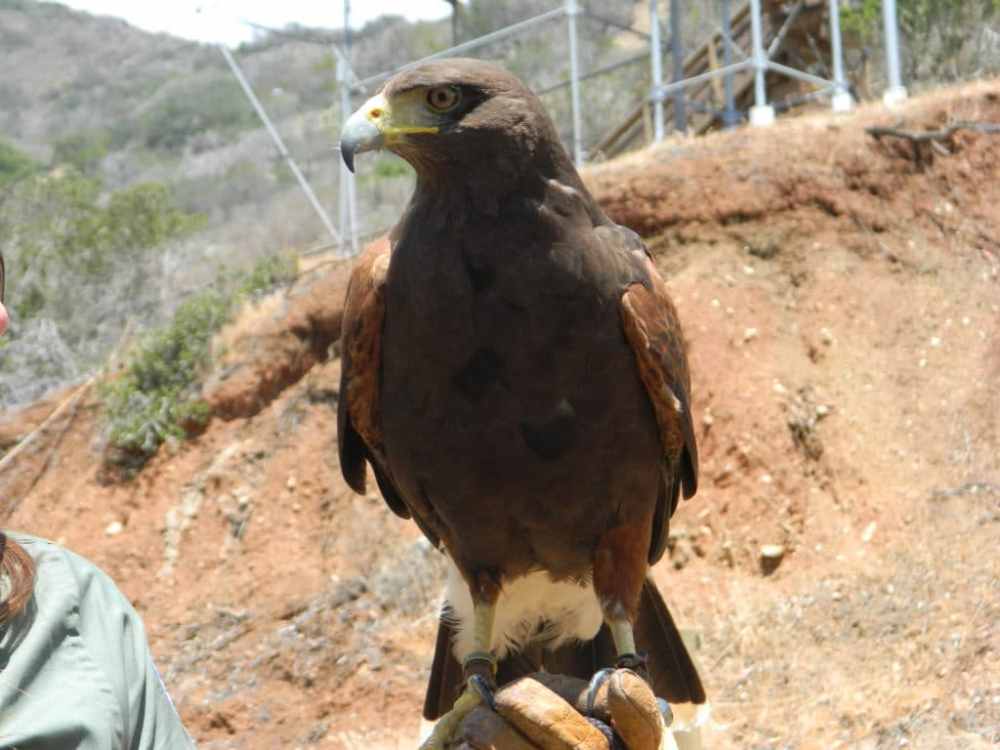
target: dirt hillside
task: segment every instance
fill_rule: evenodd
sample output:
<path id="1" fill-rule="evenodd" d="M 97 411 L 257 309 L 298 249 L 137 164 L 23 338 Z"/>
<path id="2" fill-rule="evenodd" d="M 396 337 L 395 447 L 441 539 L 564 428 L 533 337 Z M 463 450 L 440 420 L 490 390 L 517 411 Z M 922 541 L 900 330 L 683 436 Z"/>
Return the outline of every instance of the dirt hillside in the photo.
<path id="1" fill-rule="evenodd" d="M 675 516 L 670 555 L 655 573 L 682 625 L 701 634 L 699 656 L 718 720 L 705 742 L 709 748 L 987 748 L 1000 742 L 1000 352 L 1000 135 L 960 128 L 939 141 L 919 143 L 865 133 L 872 124 L 926 132 L 958 122 L 1000 122 L 1000 81 L 936 92 L 891 113 L 875 107 L 842 118 L 823 113 L 784 120 L 768 131 L 744 129 L 699 140 L 678 140 L 590 170 L 585 177 L 610 215 L 646 236 L 671 287 L 691 342 L 702 488 Z M 441 565 L 414 527 L 392 516 L 377 496 L 354 497 L 340 479 L 334 445 L 339 362 L 335 352 L 346 268 L 334 263 L 312 269 L 290 290 L 247 311 L 219 337 L 219 361 L 204 393 L 218 415 L 199 439 L 163 449 L 133 482 L 115 482 L 102 470 L 100 410 L 92 390 L 70 391 L 0 420 L 0 450 L 12 449 L 61 404 L 65 406 L 0 475 L 6 525 L 52 538 L 95 560 L 115 578 L 145 617 L 154 651 L 181 713 L 203 748 L 412 748 L 432 646 Z M 781 545 L 780 565 L 767 575 L 761 570 L 761 545 Z"/>

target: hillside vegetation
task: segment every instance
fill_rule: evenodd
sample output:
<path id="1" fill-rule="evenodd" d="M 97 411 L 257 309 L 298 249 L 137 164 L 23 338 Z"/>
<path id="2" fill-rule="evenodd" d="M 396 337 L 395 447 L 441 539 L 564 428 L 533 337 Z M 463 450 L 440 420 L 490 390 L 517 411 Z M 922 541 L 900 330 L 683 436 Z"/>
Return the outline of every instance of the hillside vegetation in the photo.
<path id="1" fill-rule="evenodd" d="M 0 345 L 0 524 L 53 538 L 94 559 L 116 579 L 143 616 L 163 675 L 187 725 L 206 750 L 321 746 L 341 749 L 411 747 L 431 655 L 443 564 L 413 526 L 388 513 L 378 495 L 354 496 L 341 480 L 335 444 L 341 305 L 350 264 L 327 237 L 214 49 L 32 0 L 0 0 L 0 248 L 7 261 L 12 328 Z M 643 234 L 669 284 L 690 341 L 701 482 L 698 495 L 679 509 L 665 561 L 654 573 L 683 626 L 701 636 L 699 656 L 718 721 L 705 745 L 714 748 L 987 748 L 1000 744 L 1000 570 L 995 548 L 1000 504 L 1000 138 L 993 129 L 948 126 L 1000 123 L 1000 82 L 989 79 L 937 91 L 935 84 L 1000 72 L 997 2 L 899 0 L 908 88 L 926 93 L 891 113 L 874 103 L 845 118 L 815 111 L 760 129 L 682 138 L 585 170 L 584 178 L 609 215 Z M 263 34 L 235 54 L 330 213 L 338 205 L 337 95 L 331 42 L 344 43 L 342 31 L 294 27 Z M 448 46 L 451 25 L 383 17 L 354 34 L 352 55 L 360 78 Z M 642 55 L 645 7 L 630 0 L 592 1 L 580 22 L 583 68 L 591 70 Z M 561 21 L 483 49 L 544 91 L 566 77 L 566 28 Z M 357 182 L 365 231 L 381 231 L 399 215 L 413 180 L 408 166 L 384 154 L 365 163 Z M 584 134 L 592 139 L 640 100 L 649 84 L 644 60 L 584 83 Z M 848 66 L 857 94 L 877 101 L 883 89 L 876 2 L 844 2 Z M 459 30 L 466 38 L 549 9 L 559 0 L 469 0 Z M 689 3 L 684 30 L 694 40 L 713 26 L 718 5 Z M 543 95 L 565 137 L 569 133 L 568 92 L 560 87 Z M 947 133 L 930 142 L 869 134 L 868 126 Z M 761 569 L 762 545 L 781 547 L 778 569 Z M 822 38 L 803 66 L 825 76 Z"/>
<path id="2" fill-rule="evenodd" d="M 135 29 L 120 20 L 89 15 L 37 0 L 0 0 L 0 205 L 0 248 L 8 262 L 13 325 L 0 353 L 0 406 L 20 406 L 59 386 L 89 377 L 126 335 L 165 324 L 190 295 L 210 290 L 231 294 L 233 274 L 331 241 L 215 48 Z M 346 44 L 344 31 L 294 27 L 259 32 L 257 40 L 236 50 L 237 59 L 323 204 L 337 222 L 340 170 L 334 145 L 340 113 L 332 44 Z M 583 3 L 579 22 L 581 67 L 584 73 L 620 64 L 612 72 L 584 80 L 583 138 L 586 147 L 646 96 L 648 7 L 633 0 Z M 911 88 L 1000 70 L 1000 40 L 995 23 L 1000 14 L 995 0 L 966 3 L 900 0 L 905 66 Z M 503 62 L 541 92 L 567 143 L 571 137 L 568 88 L 568 39 L 564 18 L 476 50 L 476 54 Z M 352 34 L 351 54 L 358 78 L 390 70 L 452 43 L 450 21 L 412 23 L 386 15 Z M 412 171 L 401 161 L 385 154 L 358 175 L 359 216 L 365 233 L 384 231 L 393 221 L 412 186 Z M 859 96 L 878 96 L 883 85 L 877 7 L 867 0 L 844 4 L 848 70 Z M 556 0 L 521 0 L 505 3 L 471 0 L 463 3 L 458 25 L 459 39 L 468 39 L 553 9 Z M 690 49 L 718 24 L 718 3 L 686 5 L 682 33 Z M 822 51 L 829 45 L 821 29 L 805 57 L 791 62 L 821 75 L 829 75 Z"/>
<path id="3" fill-rule="evenodd" d="M 584 177 L 611 217 L 640 228 L 669 284 L 689 340 L 701 479 L 697 496 L 681 505 L 672 524 L 668 558 L 653 572 L 681 623 L 701 636 L 698 654 L 717 720 L 704 745 L 713 748 L 985 749 L 1000 743 L 999 561 L 993 550 L 1000 516 L 1000 268 L 1000 136 L 966 129 L 922 150 L 919 162 L 906 139 L 871 137 L 865 127 L 892 125 L 922 133 L 950 122 L 1000 122 L 1000 83 L 993 81 L 932 93 L 890 114 L 877 105 L 845 118 L 822 113 L 778 123 L 772 131 L 745 130 L 665 144 L 587 171 Z M 0 420 L 0 450 L 22 446 L 0 475 L 6 525 L 49 536 L 94 559 L 114 576 L 144 616 L 162 673 L 187 725 L 207 750 L 321 746 L 339 749 L 412 747 L 433 645 L 442 558 L 374 494 L 358 498 L 343 483 L 333 446 L 340 363 L 336 347 L 348 262 L 308 258 L 293 286 L 256 299 L 213 337 L 200 396 L 212 416 L 188 442 L 170 438 L 128 482 L 101 463 L 102 395 L 84 385 Z M 779 544 L 783 554 L 776 571 L 761 569 L 761 546 Z"/>

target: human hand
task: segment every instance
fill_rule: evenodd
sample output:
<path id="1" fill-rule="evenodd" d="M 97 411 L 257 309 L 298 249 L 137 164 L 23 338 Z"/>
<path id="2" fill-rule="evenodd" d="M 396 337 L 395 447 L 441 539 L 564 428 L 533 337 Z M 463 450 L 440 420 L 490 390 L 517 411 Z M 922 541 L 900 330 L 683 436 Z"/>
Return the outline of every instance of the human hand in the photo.
<path id="1" fill-rule="evenodd" d="M 527 676 L 502 687 L 495 694 L 496 712 L 482 704 L 465 718 L 457 733 L 458 750 L 547 750 L 558 748 L 578 748 L 582 750 L 657 750 L 676 747 L 665 725 L 670 721 L 669 710 L 665 721 L 657 700 L 647 683 L 629 669 L 611 670 L 591 696 L 588 683 L 576 678 L 542 672 Z"/>

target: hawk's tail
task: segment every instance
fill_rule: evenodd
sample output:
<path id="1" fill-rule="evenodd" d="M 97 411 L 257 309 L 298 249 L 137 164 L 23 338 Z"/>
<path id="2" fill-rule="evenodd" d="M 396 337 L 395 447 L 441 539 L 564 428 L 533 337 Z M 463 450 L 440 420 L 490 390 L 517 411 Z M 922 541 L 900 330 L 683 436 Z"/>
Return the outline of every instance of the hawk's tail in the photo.
<path id="1" fill-rule="evenodd" d="M 655 694 L 666 699 L 670 703 L 689 703 L 698 705 L 706 703 L 706 695 L 695 663 L 659 591 L 651 579 L 647 578 L 644 584 L 638 617 L 634 626 L 637 648 L 647 653 L 651 685 Z"/>
<path id="2" fill-rule="evenodd" d="M 671 704 L 705 704 L 706 696 L 697 668 L 665 603 L 654 583 L 648 577 L 643 587 L 639 613 L 634 626 L 637 648 L 647 654 L 651 686 L 655 694 L 666 699 Z M 498 664 L 497 682 L 500 686 L 543 668 L 549 672 L 569 675 L 588 680 L 600 669 L 614 666 L 617 656 L 610 631 L 604 625 L 592 641 L 567 644 L 553 651 L 544 651 L 538 643 L 508 656 Z M 433 721 L 449 711 L 463 686 L 462 669 L 453 654 L 454 626 L 443 617 L 439 623 L 437 640 L 423 712 L 424 718 Z"/>

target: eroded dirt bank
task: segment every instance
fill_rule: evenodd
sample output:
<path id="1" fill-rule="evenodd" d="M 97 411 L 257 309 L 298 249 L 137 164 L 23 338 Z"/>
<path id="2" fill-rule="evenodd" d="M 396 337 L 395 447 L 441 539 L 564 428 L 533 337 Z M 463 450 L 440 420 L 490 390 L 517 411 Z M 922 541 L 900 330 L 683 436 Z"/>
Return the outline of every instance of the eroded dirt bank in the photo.
<path id="1" fill-rule="evenodd" d="M 1000 564 L 995 553 L 1000 501 L 1000 136 L 961 130 L 914 158 L 910 142 L 865 134 L 872 123 L 924 131 L 955 121 L 1000 122 L 1000 82 L 936 92 L 890 114 L 874 108 L 840 119 L 824 114 L 783 121 L 770 131 L 744 130 L 665 145 L 590 170 L 586 179 L 610 214 L 647 237 L 670 284 L 691 340 L 703 488 L 677 512 L 670 559 L 656 573 L 678 617 L 702 634 L 701 662 L 723 729 L 706 741 L 709 748 L 868 747 L 986 748 L 1000 741 Z M 339 362 L 322 359 L 335 338 L 346 270 L 334 264 L 309 273 L 290 292 L 249 311 L 220 337 L 222 356 L 205 392 L 219 415 L 199 439 L 161 452 L 133 483 L 107 484 L 102 476 L 97 404 L 88 392 L 6 468 L 0 486 L 12 509 L 4 524 L 63 541 L 108 569 L 144 615 L 164 677 L 202 748 L 412 747 L 431 649 L 441 564 L 413 527 L 390 515 L 376 496 L 353 497 L 339 478 L 334 445 Z M 15 445 L 70 394 L 0 420 L 0 448 Z M 760 546 L 782 545 L 785 558 L 772 576 L 759 571 Z"/>

